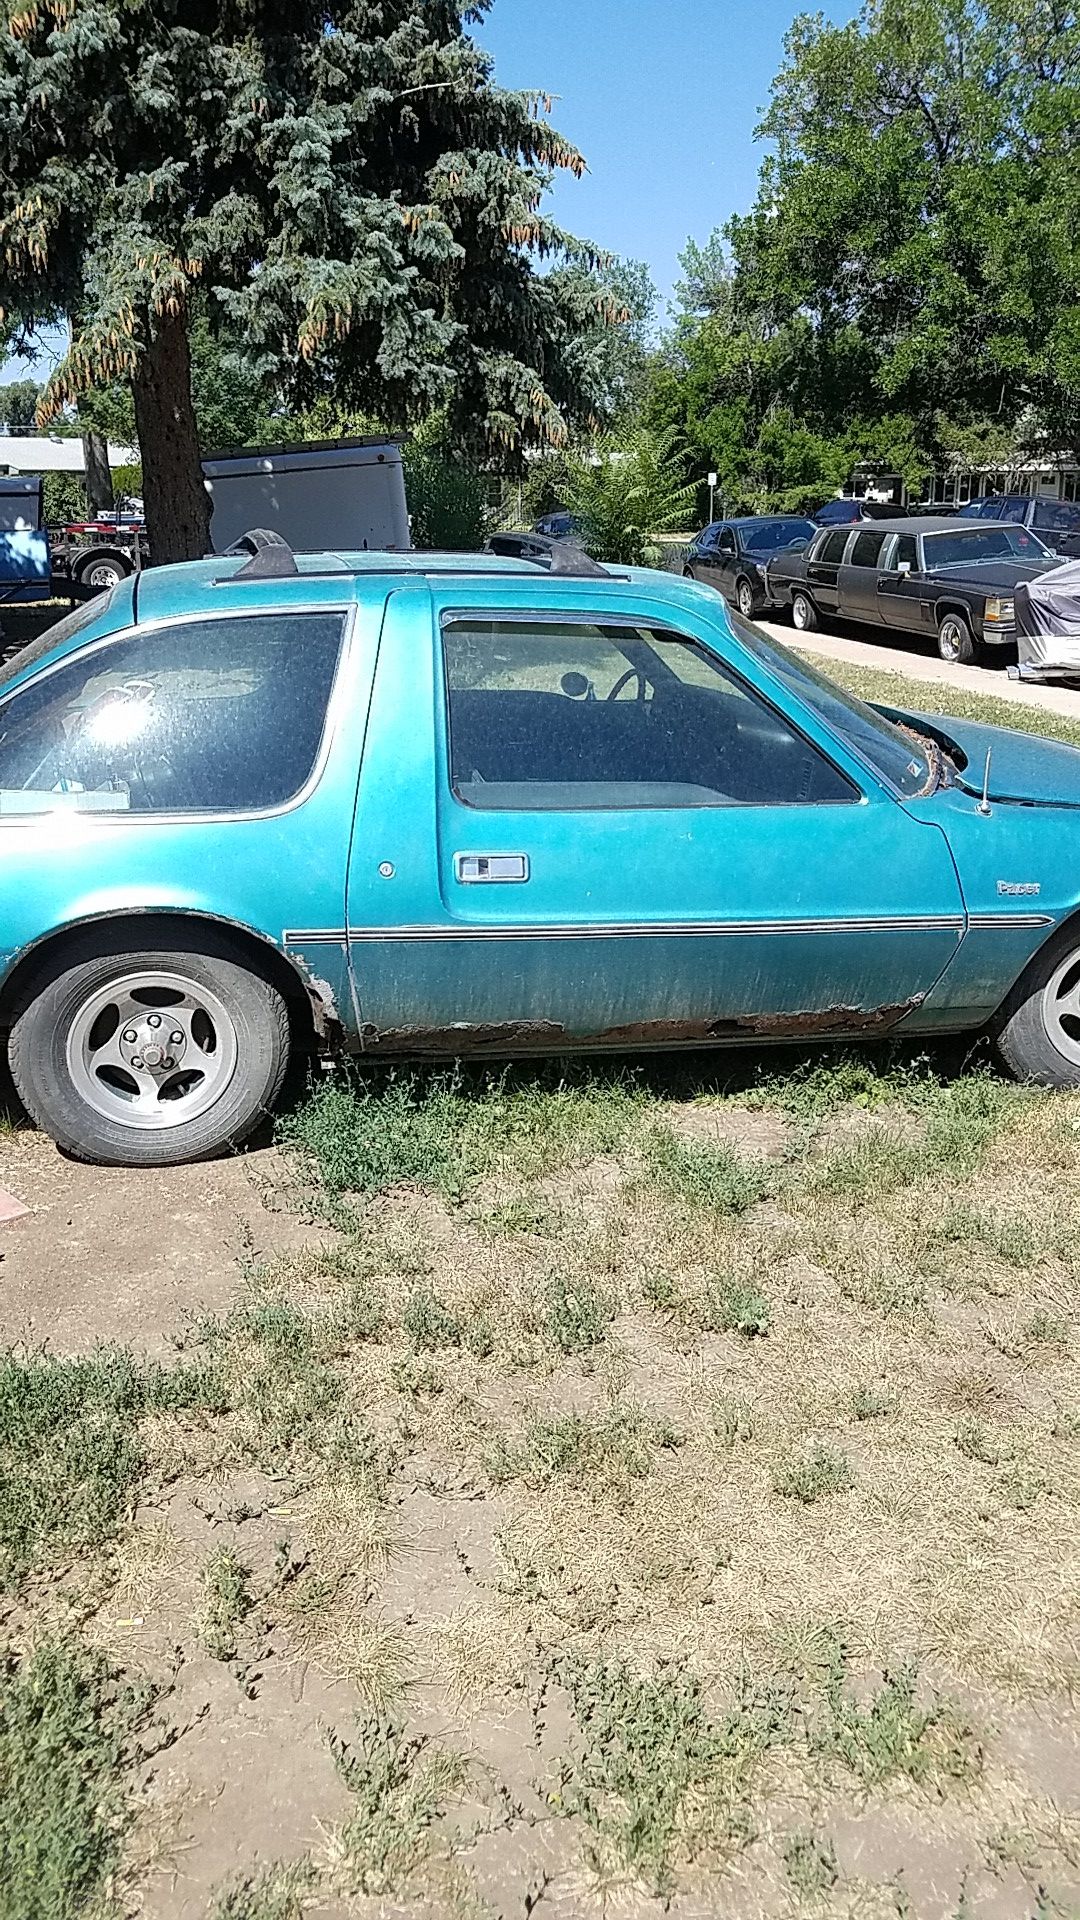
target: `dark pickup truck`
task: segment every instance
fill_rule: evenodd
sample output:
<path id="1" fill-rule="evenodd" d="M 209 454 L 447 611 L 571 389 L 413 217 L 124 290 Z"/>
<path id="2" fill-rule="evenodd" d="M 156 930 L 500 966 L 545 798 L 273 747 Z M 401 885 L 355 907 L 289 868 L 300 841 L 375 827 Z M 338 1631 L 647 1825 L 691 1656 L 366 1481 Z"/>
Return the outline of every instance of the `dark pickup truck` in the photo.
<path id="1" fill-rule="evenodd" d="M 774 605 L 789 608 L 796 628 L 810 632 L 832 616 L 894 630 L 934 635 L 941 658 L 951 662 L 974 662 L 983 648 L 1015 642 L 1015 586 L 1063 563 L 1032 532 L 1020 526 L 961 522 L 955 517 L 924 518 L 920 516 L 821 530 L 810 541 L 783 550 L 767 567 L 766 600 Z"/>

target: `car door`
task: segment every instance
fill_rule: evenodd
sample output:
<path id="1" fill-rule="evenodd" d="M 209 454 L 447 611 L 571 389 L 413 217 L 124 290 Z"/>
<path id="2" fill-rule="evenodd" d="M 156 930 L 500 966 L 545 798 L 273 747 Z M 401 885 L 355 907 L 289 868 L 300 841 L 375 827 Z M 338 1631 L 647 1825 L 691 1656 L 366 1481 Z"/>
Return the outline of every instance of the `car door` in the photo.
<path id="1" fill-rule="evenodd" d="M 694 544 L 690 567 L 692 576 L 703 583 L 716 585 L 715 572 L 717 562 L 716 547 L 722 530 L 719 525 L 713 525 L 706 528 Z"/>
<path id="2" fill-rule="evenodd" d="M 811 1034 L 881 1031 L 921 1002 L 956 950 L 964 923 L 958 886 L 944 836 L 913 818 L 778 682 L 765 691 L 760 664 L 720 623 L 680 610 L 659 594 L 561 588 L 487 576 L 473 582 L 436 582 L 427 607 L 418 593 L 394 595 L 383 632 L 359 789 L 348 896 L 350 950 L 363 1044 L 371 1051 L 466 1052 L 694 1042 L 790 1031 Z"/>
<path id="3" fill-rule="evenodd" d="M 878 564 L 888 537 L 886 533 L 871 529 L 857 531 L 838 573 L 838 611 L 842 617 L 865 621 L 878 622 L 880 614 L 877 590 Z"/>
<path id="4" fill-rule="evenodd" d="M 729 598 L 733 596 L 735 571 L 738 558 L 738 542 L 735 530 L 732 526 L 726 525 L 719 528 L 710 561 L 709 582 Z"/>
<path id="5" fill-rule="evenodd" d="M 918 541 L 914 534 L 901 534 L 892 538 L 883 551 L 876 581 L 876 593 L 880 619 L 883 625 L 908 630 L 923 630 L 928 623 L 926 586 L 919 571 Z"/>
<path id="6" fill-rule="evenodd" d="M 808 557 L 806 579 L 813 600 L 819 611 L 828 614 L 838 611 L 840 566 L 852 535 L 851 529 L 845 526 L 825 533 L 812 548 Z"/>

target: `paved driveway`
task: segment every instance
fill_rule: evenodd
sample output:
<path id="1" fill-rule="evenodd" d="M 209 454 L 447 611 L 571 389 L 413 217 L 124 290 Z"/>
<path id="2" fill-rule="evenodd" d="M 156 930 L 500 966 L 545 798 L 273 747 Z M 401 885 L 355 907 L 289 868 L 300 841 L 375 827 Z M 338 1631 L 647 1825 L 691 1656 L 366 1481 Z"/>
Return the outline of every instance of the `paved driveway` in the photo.
<path id="1" fill-rule="evenodd" d="M 1032 685 L 1009 679 L 1003 667 L 960 666 L 943 662 L 930 643 L 921 643 L 919 636 L 912 636 L 910 647 L 898 648 L 877 640 L 871 627 L 861 630 L 847 627 L 842 635 L 823 632 L 799 635 L 789 622 L 764 619 L 755 623 L 767 634 L 791 647 L 825 658 L 896 673 L 924 683 L 943 683 L 975 693 L 1003 698 L 1080 719 L 1080 689 Z"/>

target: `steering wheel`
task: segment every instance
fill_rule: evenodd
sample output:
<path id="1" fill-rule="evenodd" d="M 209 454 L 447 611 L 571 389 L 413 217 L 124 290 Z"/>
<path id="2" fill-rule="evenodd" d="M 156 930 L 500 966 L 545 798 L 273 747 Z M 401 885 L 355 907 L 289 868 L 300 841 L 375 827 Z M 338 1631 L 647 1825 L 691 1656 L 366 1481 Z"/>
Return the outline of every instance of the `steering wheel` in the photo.
<path id="1" fill-rule="evenodd" d="M 637 700 L 644 704 L 647 698 L 648 681 L 644 670 L 639 667 L 629 667 L 619 678 L 605 698 L 609 701 L 615 700 L 623 688 L 628 682 L 636 680 L 638 684 Z"/>

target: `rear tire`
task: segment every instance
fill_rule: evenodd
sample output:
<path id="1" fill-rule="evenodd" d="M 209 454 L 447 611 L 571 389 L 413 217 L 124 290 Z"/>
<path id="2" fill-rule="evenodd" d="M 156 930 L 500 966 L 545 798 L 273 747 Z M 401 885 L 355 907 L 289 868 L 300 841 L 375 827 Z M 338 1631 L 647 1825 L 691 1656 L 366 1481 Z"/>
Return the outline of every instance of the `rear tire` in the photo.
<path id="1" fill-rule="evenodd" d="M 792 597 L 791 608 L 792 620 L 796 629 L 801 632 L 816 632 L 820 624 L 817 611 L 813 603 L 805 593 L 797 590 Z"/>
<path id="2" fill-rule="evenodd" d="M 17 1008 L 9 1039 L 9 1060 L 15 1087 L 30 1117 L 70 1156 L 104 1165 L 159 1167 L 215 1157 L 239 1145 L 263 1121 L 279 1095 L 288 1062 L 290 1041 L 287 1009 L 282 996 L 211 929 L 178 929 L 173 950 L 144 950 L 133 943 L 110 943 L 104 928 L 72 941 L 45 967 Z"/>
<path id="3" fill-rule="evenodd" d="M 938 628 L 938 649 L 940 658 L 944 661 L 955 664 L 973 664 L 977 656 L 976 644 L 967 620 L 963 614 L 950 612 L 943 615 Z"/>
<path id="4" fill-rule="evenodd" d="M 1051 942 L 1032 960 L 1003 1005 L 992 1027 L 993 1040 L 1004 1067 L 1017 1079 L 1056 1088 L 1073 1089 L 1080 1087 L 1080 941 L 1074 928 Z"/>

